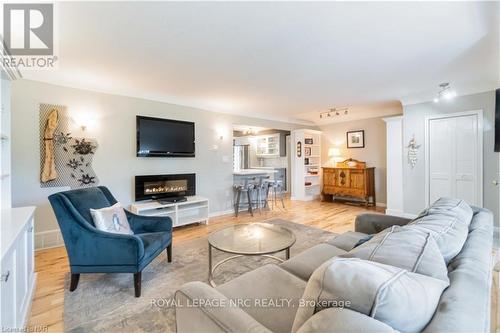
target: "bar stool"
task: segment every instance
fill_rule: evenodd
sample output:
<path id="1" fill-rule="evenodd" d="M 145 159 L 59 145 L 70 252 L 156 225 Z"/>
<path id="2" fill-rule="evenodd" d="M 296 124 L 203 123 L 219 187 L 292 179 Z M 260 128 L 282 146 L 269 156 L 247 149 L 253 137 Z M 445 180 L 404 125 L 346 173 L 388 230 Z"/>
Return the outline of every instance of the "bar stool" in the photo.
<path id="1" fill-rule="evenodd" d="M 256 193 L 256 199 L 254 202 L 256 203 L 256 207 L 259 209 L 259 213 L 262 213 L 262 208 L 266 208 L 268 205 L 268 192 L 269 187 L 268 183 L 270 178 L 270 176 L 261 176 L 256 184 L 255 183 L 254 189 Z"/>
<path id="2" fill-rule="evenodd" d="M 269 181 L 268 182 L 268 196 L 271 195 L 272 209 L 277 205 L 277 201 L 280 200 L 283 208 L 285 208 L 284 199 L 285 193 L 283 187 L 283 181 L 281 180 L 271 180 Z"/>
<path id="3" fill-rule="evenodd" d="M 241 207 L 242 203 L 240 203 L 242 193 L 247 196 L 247 202 L 248 210 L 253 218 L 252 196 L 255 188 L 255 184 L 251 183 L 249 183 L 249 179 L 245 179 L 243 184 L 237 184 L 233 185 L 233 187 L 236 192 L 236 198 L 234 206 L 235 214 L 236 218 L 238 216 L 240 207 Z M 255 181 L 255 178 L 251 179 Z"/>

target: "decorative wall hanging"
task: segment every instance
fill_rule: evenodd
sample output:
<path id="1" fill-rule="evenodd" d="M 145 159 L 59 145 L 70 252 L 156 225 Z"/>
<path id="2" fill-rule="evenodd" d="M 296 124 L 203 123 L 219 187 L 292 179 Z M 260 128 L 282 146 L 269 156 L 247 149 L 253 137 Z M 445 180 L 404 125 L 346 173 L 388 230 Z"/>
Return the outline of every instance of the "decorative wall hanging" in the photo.
<path id="1" fill-rule="evenodd" d="M 313 138 L 305 138 L 304 141 L 305 144 L 312 145 L 314 143 Z"/>
<path id="2" fill-rule="evenodd" d="M 301 141 L 298 141 L 297 144 L 296 149 L 297 153 L 297 157 L 300 158 L 302 155 L 302 145 Z"/>
<path id="3" fill-rule="evenodd" d="M 347 137 L 347 148 L 364 148 L 365 146 L 364 134 L 364 130 L 358 130 L 356 131 L 349 131 L 346 133 Z"/>
<path id="4" fill-rule="evenodd" d="M 88 187 L 98 185 L 98 179 L 92 167 L 92 160 L 97 147 L 97 141 L 87 138 L 79 138 L 73 137 L 69 130 L 71 120 L 65 106 L 45 104 L 40 104 L 39 108 L 40 116 L 40 147 L 41 187 L 59 187 L 68 186 L 72 188 Z"/>
<path id="5" fill-rule="evenodd" d="M 418 160 L 418 149 L 419 149 L 421 145 L 418 145 L 414 136 L 413 137 L 409 142 L 408 146 L 406 147 L 408 150 L 407 156 L 408 162 L 412 169 L 415 167 Z"/>
<path id="6" fill-rule="evenodd" d="M 305 146 L 304 151 L 305 156 L 311 156 L 311 147 L 306 147 Z"/>

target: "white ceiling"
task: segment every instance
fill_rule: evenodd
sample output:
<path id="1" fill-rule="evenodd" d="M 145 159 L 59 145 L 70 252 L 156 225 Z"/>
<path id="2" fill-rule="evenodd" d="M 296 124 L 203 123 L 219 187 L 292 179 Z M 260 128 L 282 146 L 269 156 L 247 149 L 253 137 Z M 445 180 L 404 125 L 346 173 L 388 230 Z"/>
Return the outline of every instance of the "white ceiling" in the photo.
<path id="1" fill-rule="evenodd" d="M 25 78 L 81 88 L 146 98 L 202 108 L 215 111 L 288 121 L 292 120 L 319 121 L 319 112 L 331 107 L 363 105 L 363 115 L 378 116 L 367 111 L 369 105 L 394 105 L 400 101 L 405 104 L 432 99 L 440 82 L 447 81 L 461 94 L 488 90 L 499 86 L 499 4 L 490 2 L 315 2 L 178 2 L 172 3 L 150 2 L 146 3 L 132 2 L 60 2 L 57 6 L 59 49 L 59 69 L 54 71 L 23 71 Z"/>

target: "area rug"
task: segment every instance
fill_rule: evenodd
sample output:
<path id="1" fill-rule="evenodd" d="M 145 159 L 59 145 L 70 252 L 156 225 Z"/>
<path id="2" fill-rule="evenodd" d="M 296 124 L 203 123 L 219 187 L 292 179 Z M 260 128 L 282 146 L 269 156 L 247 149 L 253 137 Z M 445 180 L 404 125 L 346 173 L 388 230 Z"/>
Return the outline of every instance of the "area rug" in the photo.
<path id="1" fill-rule="evenodd" d="M 206 237 L 183 242 L 176 246 L 174 235 L 173 263 L 168 263 L 165 252 L 156 258 L 142 273 L 142 295 L 139 299 L 134 297 L 133 281 L 133 274 L 82 274 L 77 290 L 73 292 L 68 292 L 69 278 L 69 273 L 66 279 L 64 302 L 64 324 L 66 332 L 175 332 L 175 308 L 166 303 L 172 299 L 175 292 L 183 284 L 190 281 L 200 281 L 207 282 L 208 270 L 208 247 Z M 287 227 L 296 235 L 297 240 L 291 249 L 291 257 L 306 249 L 333 237 L 335 234 L 326 231 L 279 219 L 266 221 L 266 222 Z M 215 282 L 221 284 L 249 271 L 268 263 L 277 263 L 273 259 L 258 257 L 244 257 L 228 262 L 219 268 L 217 272 Z M 214 249 L 214 263 L 228 256 Z"/>

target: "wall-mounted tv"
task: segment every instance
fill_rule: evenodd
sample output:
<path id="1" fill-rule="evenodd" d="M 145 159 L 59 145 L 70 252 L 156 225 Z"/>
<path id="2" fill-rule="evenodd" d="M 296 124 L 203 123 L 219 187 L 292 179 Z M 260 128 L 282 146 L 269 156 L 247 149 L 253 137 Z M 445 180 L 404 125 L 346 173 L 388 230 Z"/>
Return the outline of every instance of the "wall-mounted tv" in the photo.
<path id="1" fill-rule="evenodd" d="M 195 157 L 195 124 L 191 122 L 167 119 L 156 118 L 141 116 L 136 116 L 137 140 L 137 157 Z"/>

